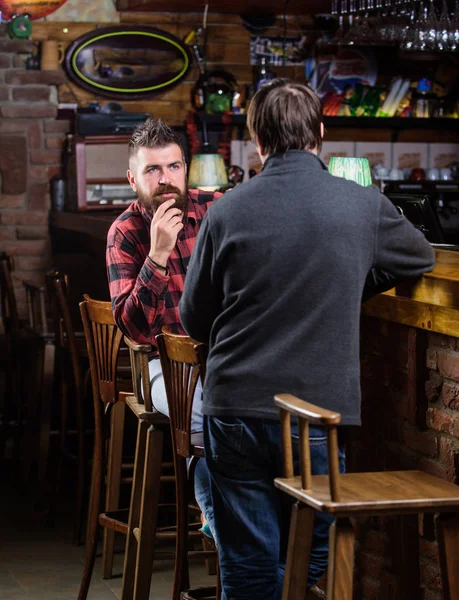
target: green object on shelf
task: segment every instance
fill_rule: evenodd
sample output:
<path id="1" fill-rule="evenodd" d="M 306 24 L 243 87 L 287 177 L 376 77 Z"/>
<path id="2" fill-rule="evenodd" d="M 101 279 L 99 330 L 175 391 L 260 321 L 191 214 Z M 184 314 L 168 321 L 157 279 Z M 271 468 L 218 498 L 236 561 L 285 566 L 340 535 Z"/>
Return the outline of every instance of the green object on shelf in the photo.
<path id="1" fill-rule="evenodd" d="M 354 181 L 363 186 L 368 186 L 372 184 L 370 164 L 367 158 L 345 157 L 331 157 L 329 163 L 328 171 L 335 176 L 342 177 L 346 179 Z"/>
<path id="2" fill-rule="evenodd" d="M 11 38 L 26 39 L 30 37 L 32 29 L 32 25 L 28 15 L 14 15 L 8 23 L 7 26 L 8 32 Z"/>

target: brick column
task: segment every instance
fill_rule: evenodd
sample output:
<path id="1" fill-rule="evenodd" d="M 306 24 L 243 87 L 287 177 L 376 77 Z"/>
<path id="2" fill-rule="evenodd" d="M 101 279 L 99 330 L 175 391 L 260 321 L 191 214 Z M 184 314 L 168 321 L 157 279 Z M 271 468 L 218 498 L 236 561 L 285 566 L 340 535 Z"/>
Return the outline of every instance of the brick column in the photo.
<path id="1" fill-rule="evenodd" d="M 374 318 L 364 317 L 362 323 L 361 357 L 362 365 L 362 428 L 351 428 L 348 468 L 355 471 L 419 469 L 449 481 L 458 483 L 459 467 L 459 339 L 425 331 Z M 358 522 L 358 549 L 356 559 L 356 578 L 355 600 L 373 600 L 392 597 L 391 592 L 398 586 L 394 566 L 397 520 L 386 517 L 378 519 L 371 518 Z M 419 522 L 421 579 L 424 590 L 424 600 L 443 600 L 441 580 L 433 514 L 426 514 Z"/>
<path id="2" fill-rule="evenodd" d="M 65 71 L 27 71 L 24 62 L 34 49 L 34 41 L 11 39 L 7 36 L 5 25 L 0 25 L 0 247 L 15 256 L 16 270 L 14 277 L 18 303 L 21 315 L 25 316 L 25 298 L 21 280 L 42 282 L 44 272 L 50 267 L 48 224 L 48 213 L 50 205 L 49 182 L 52 177 L 61 174 L 61 154 L 65 134 L 70 128 L 69 121 L 56 121 L 57 109 L 57 86 L 65 82 Z"/>

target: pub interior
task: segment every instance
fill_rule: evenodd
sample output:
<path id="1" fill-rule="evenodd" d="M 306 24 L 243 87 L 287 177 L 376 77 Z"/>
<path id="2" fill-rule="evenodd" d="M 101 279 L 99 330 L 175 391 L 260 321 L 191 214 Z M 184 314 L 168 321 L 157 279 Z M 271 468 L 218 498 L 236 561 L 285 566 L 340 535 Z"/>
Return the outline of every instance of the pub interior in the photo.
<path id="1" fill-rule="evenodd" d="M 348 544 L 307 598 L 437 600 L 459 598 L 457 524 L 453 516 L 446 523 L 437 514 L 455 513 L 453 501 L 440 503 L 443 482 L 458 483 L 459 455 L 459 0 L 414 0 L 215 0 L 207 5 L 196 0 L 64 0 L 60 2 L 0 2 L 0 207 L 1 307 L 0 334 L 0 506 L 0 599 L 182 599 L 219 597 L 216 546 L 198 531 L 201 525 L 196 509 L 187 511 L 186 457 L 198 452 L 188 437 L 178 444 L 171 422 L 155 418 L 140 387 L 140 374 L 145 367 L 145 349 L 127 345 L 111 320 L 105 253 L 109 225 L 136 198 L 126 178 L 129 136 L 149 115 L 172 126 L 184 144 L 191 186 L 227 190 L 257 175 L 262 166 L 246 126 L 246 112 L 255 91 L 274 76 L 309 83 L 322 99 L 325 131 L 320 157 L 327 166 L 332 157 L 368 158 L 373 182 L 435 246 L 436 267 L 414 282 L 404 282 L 362 304 L 361 325 L 362 427 L 345 427 L 348 473 L 407 471 L 438 477 L 438 498 L 414 508 L 408 519 L 403 510 L 362 511 L 355 521 L 355 545 Z M 346 562 L 354 593 L 326 592 L 327 583 L 341 577 L 338 560 Z M 94 328 L 98 319 L 114 337 L 108 350 Z M 106 352 L 109 374 L 102 377 L 95 366 L 100 353 Z M 85 294 L 101 304 L 85 305 L 87 323 L 83 324 L 79 306 Z M 150 455 L 155 444 L 161 444 L 162 462 Z M 161 505 L 157 518 L 143 506 Z M 180 563 L 175 543 L 183 529 Z M 121 346 L 117 365 L 112 362 L 117 343 Z M 298 553 L 290 575 L 303 563 Z M 284 600 L 307 597 L 292 591 Z M 211 174 L 206 163 L 218 166 Z"/>

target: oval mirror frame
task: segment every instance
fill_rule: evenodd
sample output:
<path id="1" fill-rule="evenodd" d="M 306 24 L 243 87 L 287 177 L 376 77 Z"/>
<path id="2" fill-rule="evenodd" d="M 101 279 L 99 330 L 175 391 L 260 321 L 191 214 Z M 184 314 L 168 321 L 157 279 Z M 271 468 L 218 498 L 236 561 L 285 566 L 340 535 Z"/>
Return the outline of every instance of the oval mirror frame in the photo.
<path id="1" fill-rule="evenodd" d="M 191 64 L 191 55 L 187 46 L 176 36 L 158 28 L 143 26 L 117 26 L 93 30 L 77 39 L 67 49 L 65 57 L 65 67 L 68 75 L 73 82 L 85 89 L 103 97 L 122 100 L 133 100 L 150 96 L 176 85 L 186 76 Z M 95 59 L 97 49 L 106 61 L 105 65 Z M 114 69 L 109 65 L 117 60 L 123 62 Z M 137 54 L 138 64 L 134 61 Z M 170 59 L 165 55 L 170 52 Z"/>

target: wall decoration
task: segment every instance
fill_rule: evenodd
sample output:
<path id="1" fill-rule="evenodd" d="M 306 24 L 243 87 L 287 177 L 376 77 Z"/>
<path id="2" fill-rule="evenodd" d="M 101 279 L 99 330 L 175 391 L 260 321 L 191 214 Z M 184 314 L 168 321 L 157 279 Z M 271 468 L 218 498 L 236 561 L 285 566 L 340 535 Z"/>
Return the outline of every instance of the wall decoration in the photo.
<path id="1" fill-rule="evenodd" d="M 2 14 L 2 18 L 7 20 L 11 19 L 14 15 L 22 15 L 26 14 L 30 15 L 30 19 L 38 19 L 46 16 L 60 8 L 68 0 L 0 0 L 0 10 Z"/>
<path id="2" fill-rule="evenodd" d="M 114 0 L 67 0 L 67 2 L 60 8 L 47 17 L 46 21 L 61 22 L 69 22 L 73 21 L 78 22 L 115 23 L 120 22 L 120 13 L 117 11 Z"/>
<path id="3" fill-rule="evenodd" d="M 119 26 L 93 30 L 79 38 L 68 48 L 65 59 L 65 67 L 70 78 L 80 86 L 96 94 L 111 98 L 128 100 L 141 98 L 164 90 L 180 82 L 188 71 L 191 60 L 188 48 L 182 41 L 166 31 L 151 27 L 137 26 Z"/>
<path id="4" fill-rule="evenodd" d="M 286 36 L 285 38 L 281 36 L 256 36 L 252 35 L 250 38 L 250 65 L 259 65 L 261 57 L 266 57 L 268 64 L 276 66 L 284 66 L 284 53 L 285 55 L 285 66 L 297 65 L 304 62 L 305 56 L 303 49 L 306 41 L 306 37 L 296 36 Z"/>

